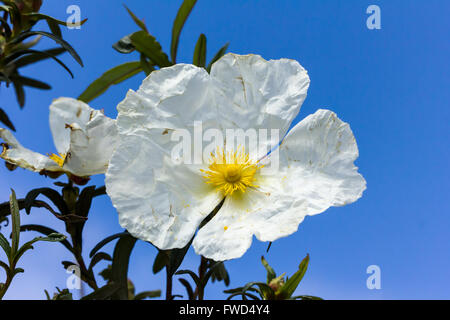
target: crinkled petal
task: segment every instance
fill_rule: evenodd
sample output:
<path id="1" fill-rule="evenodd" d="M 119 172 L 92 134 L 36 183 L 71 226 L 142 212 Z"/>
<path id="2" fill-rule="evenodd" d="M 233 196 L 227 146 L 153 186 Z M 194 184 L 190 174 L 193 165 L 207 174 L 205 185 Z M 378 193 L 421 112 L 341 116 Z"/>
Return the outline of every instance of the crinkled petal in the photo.
<path id="1" fill-rule="evenodd" d="M 286 133 L 291 123 L 299 111 L 301 106 L 307 95 L 310 80 L 306 70 L 296 60 L 284 59 L 267 61 L 258 55 L 238 55 L 229 53 L 217 61 L 211 69 L 211 76 L 218 90 L 217 101 L 221 118 L 236 127 L 244 130 L 253 129 L 268 129 L 267 151 L 276 146 Z M 271 134 L 272 129 L 279 129 L 279 137 Z"/>
<path id="2" fill-rule="evenodd" d="M 183 248 L 191 239 L 200 223 L 216 206 L 221 201 L 220 196 L 209 188 L 201 174 L 201 165 L 187 165 L 172 162 L 172 151 L 181 141 L 172 138 L 179 133 L 187 133 L 194 138 L 194 122 L 201 119 L 204 128 L 216 128 L 220 126 L 217 121 L 217 113 L 211 99 L 211 94 L 209 76 L 205 70 L 191 65 L 180 64 L 153 72 L 143 83 L 137 92 L 130 91 L 124 101 L 118 105 L 119 115 L 117 121 L 120 143 L 113 155 L 106 176 L 107 192 L 118 212 L 120 225 L 136 237 L 151 242 L 161 249 Z M 180 153 L 179 160 L 184 161 L 188 154 Z M 193 140 L 188 139 L 190 148 Z"/>
<path id="3" fill-rule="evenodd" d="M 17 140 L 10 131 L 6 129 L 0 128 L 0 138 L 4 141 L 3 145 L 3 149 L 0 156 L 1 158 L 10 163 L 29 170 L 36 172 L 48 171 L 57 172 L 62 171 L 58 164 L 52 160 L 48 157 L 36 152 L 30 150 L 23 147 Z"/>
<path id="4" fill-rule="evenodd" d="M 54 144 L 59 154 L 66 154 L 69 149 L 70 143 L 70 130 L 67 129 L 67 125 L 77 124 L 83 131 L 92 117 L 92 114 L 95 110 L 83 102 L 76 99 L 63 97 L 53 101 L 49 108 L 50 112 L 49 120 L 50 128 L 53 136 Z"/>
<path id="5" fill-rule="evenodd" d="M 111 119 L 96 109 L 92 114 L 92 118 L 88 121 L 84 130 L 79 125 L 75 124 L 70 125 L 66 130 L 70 131 L 70 145 L 67 154 L 66 160 L 63 168 L 68 171 L 78 176 L 87 176 L 105 173 L 108 167 L 109 162 L 116 147 L 118 140 L 118 136 L 116 120 Z"/>
<path id="6" fill-rule="evenodd" d="M 259 189 L 246 193 L 242 199 L 233 197 L 227 198 L 223 207 L 214 218 L 199 231 L 193 243 L 196 252 L 201 255 L 219 261 L 237 258 L 243 255 L 250 245 L 253 234 L 261 241 L 271 241 L 293 234 L 306 216 L 320 213 L 332 206 L 342 206 L 353 202 L 360 198 L 366 187 L 366 182 L 358 172 L 354 162 L 358 156 L 358 149 L 352 132 L 348 124 L 341 121 L 332 111 L 320 110 L 299 123 L 290 131 L 280 147 L 280 169 L 258 178 Z"/>

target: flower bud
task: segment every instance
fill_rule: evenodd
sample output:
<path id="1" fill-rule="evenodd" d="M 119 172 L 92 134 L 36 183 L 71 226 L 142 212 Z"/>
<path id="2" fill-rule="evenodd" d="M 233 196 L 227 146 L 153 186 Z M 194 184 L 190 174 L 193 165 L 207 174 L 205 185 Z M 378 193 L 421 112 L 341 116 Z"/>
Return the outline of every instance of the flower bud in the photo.
<path id="1" fill-rule="evenodd" d="M 283 286 L 285 282 L 284 279 L 284 275 L 286 274 L 284 274 L 280 276 L 271 280 L 268 285 L 274 292 L 276 292 Z"/>

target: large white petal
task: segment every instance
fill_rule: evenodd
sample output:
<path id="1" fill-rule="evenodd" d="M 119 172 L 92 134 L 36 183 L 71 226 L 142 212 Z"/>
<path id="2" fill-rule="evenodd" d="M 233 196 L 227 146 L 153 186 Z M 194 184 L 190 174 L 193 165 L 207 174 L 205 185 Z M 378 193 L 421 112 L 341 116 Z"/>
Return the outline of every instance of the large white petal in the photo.
<path id="1" fill-rule="evenodd" d="M 350 127 L 339 119 L 333 112 L 326 110 L 319 110 L 296 125 L 288 134 L 280 149 L 280 169 L 271 174 L 259 177 L 258 182 L 260 188 L 244 194 L 245 198 L 238 201 L 232 197 L 226 199 L 223 207 L 214 218 L 199 231 L 193 243 L 196 253 L 218 261 L 241 257 L 249 247 L 254 234 L 260 241 L 271 241 L 293 234 L 306 216 L 320 213 L 332 206 L 343 206 L 359 199 L 366 187 L 365 179 L 358 173 L 353 163 L 358 156 L 357 145 Z"/>
<path id="2" fill-rule="evenodd" d="M 267 142 L 268 149 L 277 145 L 284 136 L 306 97 L 310 81 L 306 70 L 296 60 L 284 59 L 267 61 L 258 55 L 238 55 L 229 53 L 217 61 L 211 69 L 211 76 L 218 90 L 217 97 L 220 115 L 223 120 L 233 124 L 233 127 L 244 129 L 279 129 L 279 137 L 272 136 L 269 130 L 268 137 L 274 139 Z"/>
<path id="3" fill-rule="evenodd" d="M 49 122 L 55 146 L 59 154 L 66 154 L 70 145 L 70 130 L 67 129 L 67 125 L 77 124 L 80 128 L 84 130 L 87 124 L 92 117 L 93 109 L 83 102 L 76 99 L 63 97 L 53 101 L 49 108 L 50 113 L 49 118 Z"/>
<path id="4" fill-rule="evenodd" d="M 70 145 L 63 168 L 68 171 L 78 176 L 88 176 L 98 174 L 102 174 L 106 172 L 110 160 L 118 142 L 118 135 L 116 121 L 105 116 L 102 112 L 96 110 L 92 112 L 92 117 L 86 125 L 84 130 L 76 124 L 71 125 L 66 129 L 70 131 Z"/>
<path id="5" fill-rule="evenodd" d="M 3 146 L 3 150 L 1 153 L 0 157 L 6 161 L 10 163 L 18 166 L 35 172 L 50 171 L 58 172 L 62 170 L 57 163 L 52 160 L 48 157 L 36 152 L 30 150 L 23 147 L 17 140 L 10 131 L 6 129 L 0 128 L 0 138 L 4 141 Z"/>
<path id="6" fill-rule="evenodd" d="M 113 155 L 106 176 L 107 191 L 118 212 L 121 226 L 138 238 L 149 241 L 161 249 L 182 248 L 189 242 L 199 224 L 215 207 L 221 200 L 218 194 L 212 192 L 204 182 L 199 165 L 176 164 L 172 162 L 171 151 L 180 142 L 171 140 L 172 135 L 184 130 L 194 137 L 194 122 L 201 119 L 205 128 L 218 128 L 217 116 L 211 94 L 209 76 L 205 70 L 191 65 L 179 65 L 153 72 L 143 83 L 137 92 L 130 91 L 124 101 L 118 105 L 119 115 L 117 121 L 120 143 Z M 180 153 L 180 160 L 185 159 L 185 155 Z"/>

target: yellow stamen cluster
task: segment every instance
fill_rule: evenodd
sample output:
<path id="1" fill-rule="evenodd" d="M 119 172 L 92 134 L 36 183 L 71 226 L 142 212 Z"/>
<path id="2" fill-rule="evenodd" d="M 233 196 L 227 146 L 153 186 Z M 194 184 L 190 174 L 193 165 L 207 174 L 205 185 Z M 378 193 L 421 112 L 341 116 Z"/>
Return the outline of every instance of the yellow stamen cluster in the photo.
<path id="1" fill-rule="evenodd" d="M 49 158 L 54 161 L 62 168 L 64 164 L 66 158 L 66 154 L 62 154 L 56 155 L 57 154 L 52 154 L 48 156 L 50 157 Z"/>
<path id="2" fill-rule="evenodd" d="M 218 148 L 215 154 L 212 153 L 210 163 L 208 170 L 201 170 L 204 174 L 207 183 L 212 185 L 225 196 L 231 195 L 236 191 L 245 192 L 249 188 L 255 188 L 259 187 L 255 183 L 256 178 L 255 176 L 257 172 L 262 166 L 256 162 L 251 160 L 243 148 L 238 148 L 238 151 L 231 151 L 226 153 L 223 149 Z"/>

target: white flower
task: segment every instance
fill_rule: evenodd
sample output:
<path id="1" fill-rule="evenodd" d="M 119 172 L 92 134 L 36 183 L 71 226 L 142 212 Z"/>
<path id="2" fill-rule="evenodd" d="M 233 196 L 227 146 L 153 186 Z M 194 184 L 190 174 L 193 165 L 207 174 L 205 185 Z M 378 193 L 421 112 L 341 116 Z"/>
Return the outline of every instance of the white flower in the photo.
<path id="1" fill-rule="evenodd" d="M 54 142 L 58 155 L 54 154 L 47 156 L 37 153 L 23 147 L 16 139 L 9 130 L 0 128 L 0 137 L 4 142 L 0 157 L 9 163 L 42 174 L 56 175 L 64 173 L 78 177 L 87 177 L 92 175 L 105 173 L 111 156 L 116 144 L 117 136 L 116 121 L 105 116 L 101 111 L 93 109 L 86 104 L 78 100 L 70 98 L 61 98 L 55 100 L 50 106 L 50 113 L 49 120 Z"/>
<path id="2" fill-rule="evenodd" d="M 350 127 L 329 110 L 319 110 L 293 127 L 279 146 L 280 170 L 264 175 L 260 174 L 261 163 L 248 156 L 249 149 L 240 149 L 224 155 L 219 149 L 205 164 L 180 164 L 172 160 L 171 153 L 177 142 L 169 137 L 183 129 L 193 133 L 196 121 L 202 120 L 203 129 L 216 128 L 223 131 L 230 128 L 278 129 L 280 138 L 284 137 L 306 96 L 309 83 L 307 72 L 297 61 L 285 59 L 267 61 L 259 56 L 227 54 L 214 64 L 210 75 L 203 69 L 192 65 L 180 64 L 154 72 L 146 78 L 137 92 L 129 91 L 124 101 L 119 104 L 117 124 L 119 133 L 119 144 L 111 160 L 106 176 L 107 191 L 118 211 L 120 224 L 136 237 L 151 242 L 161 249 L 182 248 L 196 235 L 192 245 L 198 254 L 219 261 L 241 257 L 250 246 L 254 234 L 260 241 L 271 241 L 293 234 L 306 216 L 321 213 L 331 206 L 342 206 L 356 201 L 363 193 L 366 183 L 353 163 L 358 156 L 358 149 Z M 223 205 L 217 214 L 195 234 L 202 221 L 223 201 Z M 267 144 L 271 147 L 277 147 L 280 141 L 271 139 Z"/>

